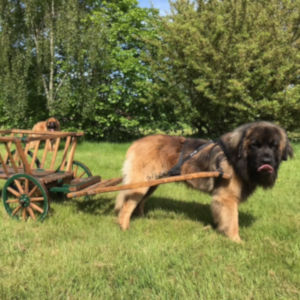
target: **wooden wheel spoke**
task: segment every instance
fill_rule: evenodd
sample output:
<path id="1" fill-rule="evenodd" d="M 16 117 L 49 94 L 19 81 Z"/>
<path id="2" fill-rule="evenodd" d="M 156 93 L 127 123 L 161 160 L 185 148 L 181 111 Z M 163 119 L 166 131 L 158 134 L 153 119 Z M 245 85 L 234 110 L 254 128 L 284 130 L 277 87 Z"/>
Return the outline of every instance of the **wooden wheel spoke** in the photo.
<path id="1" fill-rule="evenodd" d="M 37 202 L 44 201 L 44 197 L 31 197 L 30 200 L 32 202 Z"/>
<path id="2" fill-rule="evenodd" d="M 44 212 L 42 208 L 37 205 L 33 203 L 30 203 L 30 207 L 34 210 L 35 210 L 41 213 L 42 214 Z"/>
<path id="3" fill-rule="evenodd" d="M 81 178 L 86 174 L 84 170 L 83 173 L 76 177 L 77 178 Z"/>
<path id="4" fill-rule="evenodd" d="M 14 189 L 10 187 L 7 187 L 7 189 L 10 193 L 19 198 L 21 195 L 19 192 Z"/>
<path id="5" fill-rule="evenodd" d="M 23 208 L 22 213 L 22 219 L 25 221 L 27 217 L 27 215 L 26 208 Z"/>
<path id="6" fill-rule="evenodd" d="M 25 182 L 25 193 L 28 194 L 29 190 L 29 181 L 26 177 Z"/>
<path id="7" fill-rule="evenodd" d="M 24 194 L 24 191 L 22 186 L 20 182 L 18 182 L 20 181 L 15 179 L 14 182 L 18 189 L 21 194 Z"/>
<path id="8" fill-rule="evenodd" d="M 29 193 L 28 196 L 31 197 L 37 189 L 38 187 L 36 184 Z"/>
<path id="9" fill-rule="evenodd" d="M 16 215 L 21 208 L 21 206 L 19 206 L 15 208 L 12 213 L 13 216 Z"/>
<path id="10" fill-rule="evenodd" d="M 78 168 L 77 164 L 74 169 L 74 177 L 78 177 L 76 176 L 77 174 Z"/>
<path id="11" fill-rule="evenodd" d="M 7 200 L 4 202 L 9 203 L 18 203 L 19 201 L 19 199 L 9 199 L 11 200 Z"/>
<path id="12" fill-rule="evenodd" d="M 35 220 L 36 220 L 36 219 L 33 209 L 30 207 L 25 208 L 27 209 L 27 211 L 32 219 Z"/>
<path id="13" fill-rule="evenodd" d="M 19 180 L 15 179 L 14 182 L 15 185 L 18 189 L 21 194 L 25 193 L 24 192 L 21 182 Z"/>

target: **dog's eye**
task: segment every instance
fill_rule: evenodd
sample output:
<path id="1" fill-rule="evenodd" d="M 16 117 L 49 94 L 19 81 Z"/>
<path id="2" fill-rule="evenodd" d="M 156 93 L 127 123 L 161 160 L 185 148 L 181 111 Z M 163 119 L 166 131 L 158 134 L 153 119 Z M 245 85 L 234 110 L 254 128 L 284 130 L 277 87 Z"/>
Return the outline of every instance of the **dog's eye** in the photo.
<path id="1" fill-rule="evenodd" d="M 261 145 L 258 141 L 254 141 L 250 144 L 250 148 L 254 149 L 262 147 L 261 146 Z"/>
<path id="2" fill-rule="evenodd" d="M 269 147 L 272 148 L 277 148 L 278 147 L 278 143 L 276 141 L 272 141 L 274 142 L 269 143 Z"/>

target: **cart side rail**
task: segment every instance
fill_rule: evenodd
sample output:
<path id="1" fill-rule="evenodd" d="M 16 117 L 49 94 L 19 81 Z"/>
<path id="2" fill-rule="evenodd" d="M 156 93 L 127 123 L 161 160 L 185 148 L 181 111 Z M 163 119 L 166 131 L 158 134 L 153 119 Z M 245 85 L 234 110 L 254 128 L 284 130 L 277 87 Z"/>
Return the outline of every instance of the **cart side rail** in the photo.
<path id="1" fill-rule="evenodd" d="M 53 171 L 67 172 L 71 172 L 77 144 L 77 138 L 83 136 L 84 132 L 41 131 L 37 131 L 18 129 L 11 129 L 9 130 L 0 130 L 0 162 L 1 166 L 0 174 L 0 178 L 7 178 L 13 173 L 17 173 L 23 170 L 26 174 L 32 174 L 32 169 L 37 168 L 45 169 Z M 61 147 L 63 150 L 62 154 L 59 152 Z"/>
<path id="2" fill-rule="evenodd" d="M 64 138 L 69 136 L 80 137 L 84 135 L 84 132 L 74 132 L 52 131 L 37 131 L 18 129 L 11 129 L 9 130 L 0 130 L 0 142 L 14 142 L 19 139 L 20 139 L 25 143 L 31 141 L 35 141 L 39 140 L 44 141 L 48 139 Z"/>

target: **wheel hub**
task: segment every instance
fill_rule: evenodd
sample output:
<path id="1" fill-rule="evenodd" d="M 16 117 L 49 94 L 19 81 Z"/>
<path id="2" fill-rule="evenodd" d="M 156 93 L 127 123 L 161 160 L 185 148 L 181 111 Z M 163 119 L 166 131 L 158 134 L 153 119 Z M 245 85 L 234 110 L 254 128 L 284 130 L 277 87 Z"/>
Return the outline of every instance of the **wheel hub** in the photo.
<path id="1" fill-rule="evenodd" d="M 30 199 L 26 194 L 22 194 L 19 200 L 20 203 L 22 207 L 28 207 L 30 204 Z"/>

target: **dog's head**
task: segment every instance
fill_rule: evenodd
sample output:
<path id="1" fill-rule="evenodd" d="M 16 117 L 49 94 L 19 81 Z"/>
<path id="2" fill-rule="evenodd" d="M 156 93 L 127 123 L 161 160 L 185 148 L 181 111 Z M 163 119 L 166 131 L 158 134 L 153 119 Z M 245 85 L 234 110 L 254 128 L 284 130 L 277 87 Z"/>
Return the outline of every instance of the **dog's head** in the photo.
<path id="1" fill-rule="evenodd" d="M 277 177 L 278 168 L 282 160 L 286 160 L 293 155 L 293 150 L 285 132 L 281 127 L 269 122 L 256 122 L 241 126 L 232 132 L 228 140 L 228 145 L 233 157 L 232 162 L 237 170 L 237 171 L 245 181 L 250 181 L 265 188 L 273 186 Z"/>
<path id="2" fill-rule="evenodd" d="M 245 152 L 247 156 L 248 168 L 250 177 L 261 186 L 266 187 L 271 187 L 275 183 L 279 166 L 282 160 L 285 160 L 294 153 L 284 131 L 279 127 L 269 123 L 260 123 L 258 123 L 248 130 L 243 146 Z"/>
<path id="3" fill-rule="evenodd" d="M 46 120 L 46 126 L 48 131 L 60 131 L 60 123 L 56 118 L 52 117 Z"/>

